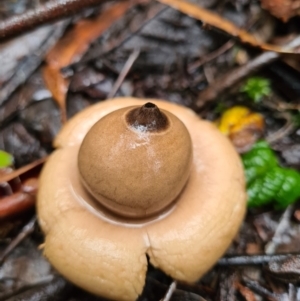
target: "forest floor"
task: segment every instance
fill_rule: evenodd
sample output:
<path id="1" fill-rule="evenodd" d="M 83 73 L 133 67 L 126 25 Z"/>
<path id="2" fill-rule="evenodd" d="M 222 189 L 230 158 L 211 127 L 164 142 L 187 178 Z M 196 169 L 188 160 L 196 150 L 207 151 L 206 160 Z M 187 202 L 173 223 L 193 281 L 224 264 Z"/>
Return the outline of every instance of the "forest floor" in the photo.
<path id="1" fill-rule="evenodd" d="M 0 300 L 103 300 L 79 289 L 57 274 L 42 254 L 41 245 L 45 239 L 36 220 L 35 199 L 41 167 L 53 150 L 53 140 L 65 122 L 81 110 L 100 101 L 121 96 L 162 99 L 191 108 L 202 118 L 220 124 L 225 112 L 232 108 L 243 107 L 249 110 L 246 117 L 233 111 L 227 134 L 242 157 L 260 140 L 265 140 L 275 155 L 281 167 L 300 171 L 300 18 L 299 1 L 197 0 L 190 2 L 177 0 L 141 1 L 58 1 L 3 0 L 0 5 L 0 148 L 12 156 L 14 163 L 1 167 L 0 174 Z M 203 278 L 193 285 L 175 281 L 149 264 L 144 291 L 138 300 L 190 300 L 227 300 L 231 301 L 288 300 L 300 300 L 300 203 L 296 194 L 292 204 L 276 207 L 270 200 L 254 208 L 249 208 L 241 229 L 225 255 Z"/>

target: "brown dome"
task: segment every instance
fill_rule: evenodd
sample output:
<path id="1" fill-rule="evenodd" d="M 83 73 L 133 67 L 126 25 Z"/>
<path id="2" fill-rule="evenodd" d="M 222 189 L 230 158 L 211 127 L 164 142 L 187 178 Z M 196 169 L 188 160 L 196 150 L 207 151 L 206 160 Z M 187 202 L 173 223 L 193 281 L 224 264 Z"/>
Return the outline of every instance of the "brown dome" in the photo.
<path id="1" fill-rule="evenodd" d="M 119 215 L 142 218 L 161 211 L 176 199 L 186 183 L 190 172 L 192 160 L 192 147 L 190 135 L 183 123 L 173 114 L 163 110 L 159 110 L 157 106 L 151 103 L 147 103 L 142 106 L 129 107 L 117 110 L 100 119 L 88 132 L 81 145 L 78 157 L 79 170 L 84 184 L 91 194 L 104 206 Z"/>

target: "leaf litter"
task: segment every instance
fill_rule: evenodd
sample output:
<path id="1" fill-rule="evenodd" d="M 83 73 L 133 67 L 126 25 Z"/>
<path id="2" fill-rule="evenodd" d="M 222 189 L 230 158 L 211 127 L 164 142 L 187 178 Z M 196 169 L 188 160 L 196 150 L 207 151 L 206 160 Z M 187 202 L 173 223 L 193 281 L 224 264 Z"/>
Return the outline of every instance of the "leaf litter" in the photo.
<path id="1" fill-rule="evenodd" d="M 79 60 L 89 46 L 91 42 L 99 36 L 126 12 L 126 11 L 134 4 L 128 1 L 122 1 L 124 2 L 118 3 L 104 11 L 94 20 L 80 21 L 76 24 L 75 28 L 62 38 L 48 54 L 45 59 L 46 63 L 43 74 L 46 86 L 51 92 L 53 97 L 57 102 L 61 111 L 62 121 L 66 122 L 66 95 L 68 90 L 69 82 L 61 73 L 61 69 Z"/>
<path id="2" fill-rule="evenodd" d="M 283 125 L 274 113 L 278 113 L 278 108 L 267 105 L 275 96 L 284 106 L 281 112 L 291 115 L 290 108 L 296 105 L 295 98 L 282 97 L 275 89 L 274 76 L 269 74 L 269 62 L 280 59 L 286 65 L 288 61 L 280 53 L 286 51 L 297 52 L 298 45 L 289 44 L 287 48 L 257 40 L 252 33 L 244 29 L 250 17 L 248 13 L 251 3 L 238 1 L 227 6 L 216 2 L 210 6 L 204 1 L 197 5 L 177 0 L 164 0 L 168 5 L 143 2 L 126 8 L 119 14 L 117 22 L 108 22 L 105 29 L 88 38 L 78 38 L 87 49 L 73 51 L 70 56 L 62 56 L 62 62 L 57 65 L 53 80 L 63 84 L 59 94 L 62 100 L 59 104 L 60 112 L 68 116 L 98 100 L 107 98 L 114 84 L 118 81 L 118 95 L 133 95 L 141 97 L 160 97 L 195 108 L 203 118 L 216 120 L 225 109 L 239 104 L 254 109 L 265 117 L 267 134 L 280 130 Z M 257 300 L 261 297 L 273 300 L 295 300 L 300 287 L 291 280 L 289 287 L 281 280 L 291 274 L 295 279 L 299 258 L 293 252 L 299 252 L 299 236 L 298 203 L 283 211 L 275 211 L 268 207 L 249 210 L 243 226 L 227 253 L 228 259 L 225 266 L 218 265 L 196 284 L 192 285 L 177 283 L 177 289 L 172 286 L 173 281 L 161 272 L 150 267 L 144 292 L 140 300 L 205 300 Z M 16 177 L 20 176 L 21 183 L 27 183 L 22 175 L 32 171 L 43 163 L 35 160 L 44 156 L 52 150 L 49 144 L 60 126 L 57 120 L 57 108 L 47 109 L 55 97 L 56 90 L 45 86 L 42 80 L 36 85 L 36 80 L 42 78 L 40 69 L 33 75 L 26 74 L 28 84 L 11 93 L 5 105 L 0 107 L 5 117 L 1 123 L 1 133 L 0 146 L 14 155 L 17 167 L 34 162 L 26 168 L 10 172 Z M 31 289 L 24 283 L 12 289 L 17 280 L 2 283 L 6 296 L 18 297 L 28 300 L 37 294 L 44 294 L 45 300 L 56 297 L 65 300 L 101 300 L 74 287 L 48 270 L 44 283 L 31 282 Z M 3 255 L 7 256 L 5 263 L 13 259 L 16 254 L 25 255 L 24 248 L 29 245 L 40 255 L 37 246 L 43 239 L 36 224 L 24 233 L 24 228 L 33 216 L 30 212 L 2 223 L 3 233 Z M 255 72 L 261 76 L 266 70 L 271 81 L 272 95 L 255 104 L 239 92 L 244 78 Z M 290 163 L 283 157 L 285 145 L 296 147 L 300 142 L 296 126 L 290 131 L 281 131 L 272 145 L 279 155 L 280 163 L 288 167 Z M 241 17 L 241 24 L 234 25 L 223 17 L 228 9 Z M 139 49 L 140 54 L 128 69 L 123 67 L 135 49 Z M 242 49 L 247 53 L 246 64 L 239 66 L 236 54 Z M 51 119 L 34 117 L 47 110 L 54 113 Z M 218 91 L 207 101 L 201 101 L 205 91 Z M 244 256 L 244 264 L 234 264 L 228 260 L 235 257 Z M 257 256 L 269 252 L 267 261 L 257 263 Z M 227 35 L 208 29 L 208 25 L 227 31 Z M 1 176 L 1 183 L 14 180 L 14 176 Z M 73 42 L 62 45 L 60 52 L 67 51 Z M 17 271 L 19 265 L 14 261 L 11 272 Z M 267 262 L 274 260 L 273 269 L 268 269 Z M 34 272 L 40 272 L 38 263 L 34 263 Z M 278 258 L 278 252 L 286 253 L 285 258 Z M 257 50 L 250 49 L 242 43 L 253 45 Z M 270 26 L 272 35 L 276 35 L 276 28 Z M 239 39 L 241 43 L 232 42 L 232 36 Z M 42 132 L 38 126 L 46 119 Z M 124 69 L 127 73 L 120 79 L 120 75 Z M 292 43 L 298 40 L 296 31 Z M 45 132 L 49 132 L 47 140 L 43 137 Z M 261 49 L 272 50 L 260 54 Z M 24 106 L 19 106 L 22 95 Z M 218 79 L 219 73 L 223 73 L 222 80 Z M 286 73 L 280 81 L 285 83 Z M 206 24 L 205 30 L 198 21 Z M 28 237 L 18 242 L 20 236 Z M 41 54 L 41 60 L 49 61 Z M 293 25 L 293 20 L 284 26 Z M 54 122 L 58 128 L 52 130 Z M 82 58 L 76 61 L 77 54 Z M 25 292 L 19 292 L 23 286 Z M 197 18 L 188 17 L 187 13 Z M 300 70 L 292 69 L 298 74 Z M 231 77 L 239 70 L 237 76 Z M 293 268 L 287 270 L 286 265 Z M 17 137 L 12 142 L 11 137 Z M 12 247 L 7 253 L 7 247 Z M 9 114 L 6 108 L 10 107 Z"/>

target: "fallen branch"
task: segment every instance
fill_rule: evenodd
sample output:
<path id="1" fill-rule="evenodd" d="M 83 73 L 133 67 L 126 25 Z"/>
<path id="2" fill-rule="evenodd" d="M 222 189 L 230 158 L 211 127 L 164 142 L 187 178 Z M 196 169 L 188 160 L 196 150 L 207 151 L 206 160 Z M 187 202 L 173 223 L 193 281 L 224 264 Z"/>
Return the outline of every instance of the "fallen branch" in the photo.
<path id="1" fill-rule="evenodd" d="M 279 54 L 275 52 L 266 52 L 256 57 L 250 61 L 246 64 L 236 68 L 221 76 L 216 78 L 214 82 L 213 82 L 205 89 L 199 93 L 197 102 L 196 103 L 196 108 L 198 109 L 202 107 L 206 102 L 214 100 L 219 95 L 225 90 L 231 87 L 239 81 L 260 68 L 270 63 L 279 58 Z"/>
<path id="2" fill-rule="evenodd" d="M 274 61 L 280 57 L 281 53 L 271 51 L 267 51 L 259 55 L 244 65 L 238 67 L 231 70 L 227 73 L 217 78 L 205 89 L 199 93 L 197 101 L 195 105 L 196 106 L 196 110 L 201 108 L 205 103 L 213 100 L 224 91 L 232 86 L 242 79 L 266 65 Z M 300 46 L 300 36 L 298 36 L 290 42 L 286 47 L 292 48 L 296 48 Z"/>
<path id="3" fill-rule="evenodd" d="M 23 14 L 12 17 L 4 21 L 0 22 L 0 39 L 12 37 L 29 30 L 39 25 L 45 24 L 74 14 L 79 12 L 83 9 L 91 6 L 98 5 L 106 1 L 104 0 L 84 0 L 86 1 L 78 0 L 57 0 L 55 1 L 49 1 L 43 5 L 39 6 L 35 9 L 28 10 Z"/>

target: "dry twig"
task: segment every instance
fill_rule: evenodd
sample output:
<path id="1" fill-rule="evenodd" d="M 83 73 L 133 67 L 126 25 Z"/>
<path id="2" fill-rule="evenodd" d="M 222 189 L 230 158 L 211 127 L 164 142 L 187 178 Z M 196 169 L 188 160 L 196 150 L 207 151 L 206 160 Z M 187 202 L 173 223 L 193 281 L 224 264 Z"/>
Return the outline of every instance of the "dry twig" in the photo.
<path id="1" fill-rule="evenodd" d="M 108 95 L 107 99 L 113 98 L 119 89 L 125 78 L 129 72 L 134 63 L 138 57 L 140 53 L 140 51 L 139 49 L 135 49 L 129 57 L 124 66 L 112 89 Z"/>
<path id="2" fill-rule="evenodd" d="M 282 216 L 275 232 L 273 236 L 271 241 L 266 245 L 265 249 L 265 253 L 267 254 L 271 254 L 275 253 L 277 247 L 279 243 L 283 242 L 282 241 L 281 237 L 287 230 L 290 226 L 290 220 L 293 213 L 293 206 L 291 205 L 287 207 Z"/>
<path id="3" fill-rule="evenodd" d="M 162 300 L 160 301 L 171 301 L 169 300 L 173 297 L 172 296 L 176 289 L 177 283 L 176 281 L 173 281 L 169 287 L 169 288 L 166 294 Z"/>
<path id="4" fill-rule="evenodd" d="M 282 127 L 277 131 L 267 136 L 265 140 L 269 143 L 271 144 L 276 142 L 286 136 L 290 134 L 294 130 L 295 126 L 290 115 L 286 113 L 287 114 L 282 114 L 283 116 L 286 120 L 286 122 L 283 127 Z"/>
<path id="5" fill-rule="evenodd" d="M 196 109 L 200 109 L 206 102 L 213 100 L 225 90 L 229 88 L 244 78 L 260 68 L 274 61 L 280 57 L 280 53 L 269 51 L 261 54 L 250 61 L 246 64 L 229 71 L 229 72 L 219 77 L 206 89 L 199 93 L 198 99 L 195 105 Z M 292 48 L 300 47 L 300 35 L 295 38 L 287 45 Z"/>
<path id="6" fill-rule="evenodd" d="M 36 217 L 34 216 L 23 228 L 19 234 L 15 237 L 3 252 L 0 256 L 0 264 L 2 264 L 5 259 L 14 248 L 20 243 L 29 235 L 34 231 L 34 229 L 36 221 Z"/>
<path id="7" fill-rule="evenodd" d="M 69 16 L 79 12 L 83 9 L 91 6 L 103 3 L 106 0 L 84 0 L 86 1 L 78 0 L 57 0 L 53 1 L 50 1 L 36 8 L 37 9 L 28 10 L 23 14 L 12 17 L 4 21 L 0 22 L 0 38 L 8 38 L 29 30 L 37 26 Z"/>

